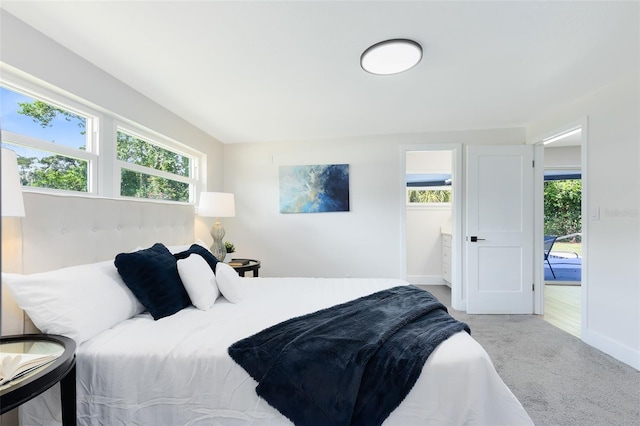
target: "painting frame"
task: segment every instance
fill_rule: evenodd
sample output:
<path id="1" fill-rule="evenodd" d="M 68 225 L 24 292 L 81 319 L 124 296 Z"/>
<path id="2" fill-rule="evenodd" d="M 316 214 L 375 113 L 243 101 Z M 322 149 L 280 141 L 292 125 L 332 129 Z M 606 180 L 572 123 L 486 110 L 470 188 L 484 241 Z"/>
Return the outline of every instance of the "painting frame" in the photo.
<path id="1" fill-rule="evenodd" d="M 307 213 L 350 212 L 349 176 L 349 164 L 326 164 L 322 165 L 297 165 L 279 166 L 279 187 L 280 191 L 279 200 L 280 213 L 286 214 Z"/>

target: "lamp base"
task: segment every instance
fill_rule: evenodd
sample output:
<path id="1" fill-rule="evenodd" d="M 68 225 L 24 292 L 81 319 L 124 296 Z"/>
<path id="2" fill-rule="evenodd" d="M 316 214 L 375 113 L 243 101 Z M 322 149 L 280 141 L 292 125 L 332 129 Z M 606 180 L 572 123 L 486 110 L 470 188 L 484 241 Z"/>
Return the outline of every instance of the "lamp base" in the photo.
<path id="1" fill-rule="evenodd" d="M 213 243 L 210 249 L 212 253 L 220 262 L 224 262 L 226 255 L 226 248 L 224 245 L 223 240 L 225 233 L 224 229 L 221 224 L 221 223 L 218 217 L 211 229 L 210 233 L 213 239 Z"/>

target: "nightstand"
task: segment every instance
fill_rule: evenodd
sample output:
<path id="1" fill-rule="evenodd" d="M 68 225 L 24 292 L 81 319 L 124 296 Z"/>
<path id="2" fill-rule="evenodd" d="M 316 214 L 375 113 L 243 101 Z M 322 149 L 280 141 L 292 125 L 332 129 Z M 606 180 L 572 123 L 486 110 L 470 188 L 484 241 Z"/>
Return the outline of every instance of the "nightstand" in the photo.
<path id="1" fill-rule="evenodd" d="M 63 336 L 30 334 L 0 337 L 0 352 L 7 353 L 22 353 L 51 354 L 56 356 L 55 360 L 17 379 L 0 386 L 0 415 L 11 410 L 39 395 L 60 381 L 61 396 L 62 418 L 64 426 L 76 425 L 76 386 L 75 359 L 76 343 L 71 339 Z"/>
<path id="2" fill-rule="evenodd" d="M 261 265 L 260 261 L 253 259 L 232 259 L 228 264 L 233 267 L 238 273 L 241 277 L 245 277 L 245 272 L 252 271 L 254 277 L 258 277 L 259 273 L 258 271 Z M 248 260 L 248 264 L 243 262 L 247 262 Z M 245 263 L 241 265 L 240 263 Z"/>

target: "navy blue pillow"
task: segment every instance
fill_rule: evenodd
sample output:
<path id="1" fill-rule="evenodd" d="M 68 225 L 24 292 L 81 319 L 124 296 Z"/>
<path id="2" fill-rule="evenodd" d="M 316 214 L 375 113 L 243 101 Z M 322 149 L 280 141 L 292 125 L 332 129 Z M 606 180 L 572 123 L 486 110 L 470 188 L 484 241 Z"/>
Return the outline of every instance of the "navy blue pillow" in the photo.
<path id="1" fill-rule="evenodd" d="M 149 248 L 130 253 L 122 253 L 117 255 L 114 262 L 124 282 L 140 302 L 151 314 L 155 320 L 171 315 L 190 305 L 191 301 L 179 277 L 176 260 L 169 250 L 162 243 L 157 243 Z"/>
<path id="2" fill-rule="evenodd" d="M 216 265 L 219 261 L 209 250 L 197 244 L 192 244 L 188 250 L 178 253 L 174 254 L 176 261 L 186 258 L 192 254 L 197 254 L 203 257 L 204 259 L 209 265 L 215 274 L 216 269 Z"/>

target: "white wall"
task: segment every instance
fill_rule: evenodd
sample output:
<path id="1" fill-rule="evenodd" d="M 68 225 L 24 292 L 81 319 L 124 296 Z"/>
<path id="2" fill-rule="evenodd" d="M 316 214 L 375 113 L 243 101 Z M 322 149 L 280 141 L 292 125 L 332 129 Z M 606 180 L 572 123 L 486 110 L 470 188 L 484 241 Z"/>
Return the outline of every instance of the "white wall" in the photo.
<path id="1" fill-rule="evenodd" d="M 88 101 L 91 107 L 100 111 L 109 111 L 133 121 L 140 125 L 180 142 L 187 143 L 193 148 L 207 154 L 207 169 L 206 184 L 209 190 L 220 190 L 222 186 L 222 144 L 169 111 L 53 41 L 39 32 L 0 9 L 0 72 L 14 75 L 50 89 L 76 100 Z M 17 410 L 13 410 L 0 417 L 0 424 L 5 425 L 17 424 Z M 8 233 L 5 226 L 8 222 L 3 219 L 3 235 Z M 3 269 L 5 258 L 3 249 Z"/>
<path id="2" fill-rule="evenodd" d="M 525 142 L 524 129 L 508 129 L 433 133 L 333 140 L 308 141 L 303 144 L 281 142 L 257 145 L 222 145 L 211 137 L 0 9 L 0 61 L 91 103 L 96 107 L 111 111 L 176 140 L 183 141 L 207 154 L 208 190 L 223 189 L 237 193 L 237 217 L 224 220 L 229 239 L 237 243 L 239 256 L 256 257 L 263 260 L 263 275 L 338 276 L 401 276 L 401 203 L 404 202 L 399 170 L 399 145 L 456 143 L 499 144 Z M 547 134 L 571 122 L 589 116 L 585 180 L 590 212 L 599 207 L 599 221 L 586 216 L 589 234 L 586 240 L 587 268 L 583 273 L 586 279 L 584 340 L 640 370 L 640 205 L 638 68 L 625 78 L 597 92 L 556 110 L 528 127 L 527 136 Z M 351 212 L 341 213 L 283 215 L 278 212 L 278 166 L 284 164 L 350 163 L 351 167 Z M 204 224 L 195 231 L 206 239 Z"/>
<path id="3" fill-rule="evenodd" d="M 554 147 L 544 147 L 544 163 L 545 169 L 580 168 L 581 164 L 581 146 Z"/>
<path id="4" fill-rule="evenodd" d="M 406 247 L 407 279 L 410 283 L 431 285 L 436 284 L 446 284 L 442 277 L 443 272 L 442 253 L 442 243 L 441 226 L 451 226 L 452 211 L 450 206 L 442 207 L 412 207 L 408 206 L 406 216 Z"/>
<path id="5" fill-rule="evenodd" d="M 118 115 L 165 136 L 186 144 L 207 155 L 207 187 L 211 190 L 219 190 L 222 185 L 222 144 L 218 141 L 155 102 L 136 91 L 16 18 L 0 8 L 0 61 L 3 65 L 2 72 L 11 72 L 37 83 L 49 86 L 56 91 L 62 90 L 70 97 L 89 102 L 91 107 Z"/>
<path id="6" fill-rule="evenodd" d="M 404 239 L 402 225 L 403 206 L 405 201 L 403 175 L 400 171 L 400 145 L 409 145 L 459 143 L 470 144 L 522 144 L 525 140 L 525 129 L 484 130 L 395 135 L 312 141 L 224 145 L 225 169 L 224 174 L 225 190 L 236 194 L 236 217 L 225 219 L 226 239 L 235 243 L 240 257 L 259 258 L 262 262 L 261 276 L 364 277 L 401 277 L 404 269 L 401 264 Z M 350 164 L 350 212 L 306 214 L 279 214 L 278 169 L 280 165 L 331 164 Z M 204 235 L 205 241 L 211 241 L 210 237 Z"/>
<path id="7" fill-rule="evenodd" d="M 407 206 L 406 217 L 406 259 L 407 281 L 414 284 L 446 284 L 443 279 L 442 246 L 441 228 L 445 227 L 450 229 L 452 221 L 452 210 L 450 205 L 440 206 Z M 444 150 L 438 151 L 411 151 L 406 153 L 406 174 L 450 174 L 452 170 L 452 152 Z"/>
<path id="8" fill-rule="evenodd" d="M 431 173 L 436 174 L 450 174 L 452 169 L 452 155 L 450 151 L 411 151 L 406 153 L 406 174 L 427 174 Z"/>
<path id="9" fill-rule="evenodd" d="M 140 125 L 180 142 L 187 143 L 193 148 L 207 155 L 206 167 L 209 172 L 206 177 L 206 185 L 210 190 L 222 189 L 222 144 L 153 101 L 137 92 L 4 11 L 0 9 L 0 72 L 4 74 L 9 73 L 20 78 L 82 102 L 87 101 L 92 108 L 102 112 L 107 111 L 133 121 Z M 0 424 L 5 425 L 17 424 L 17 409 L 0 416 Z M 7 221 L 3 219 L 3 237 L 8 234 Z M 7 257 L 7 250 L 3 250 L 3 271 Z M 3 238 L 3 248 L 7 240 Z M 18 266 L 10 265 L 13 269 Z M 10 224 L 15 227 L 15 222 Z"/>
<path id="10" fill-rule="evenodd" d="M 640 370 L 640 141 L 639 70 L 636 69 L 624 78 L 604 88 L 569 105 L 564 106 L 531 125 L 527 131 L 531 141 L 537 136 L 547 134 L 569 123 L 588 117 L 588 127 L 586 161 L 582 164 L 587 216 L 582 218 L 588 233 L 582 247 L 586 254 L 585 267 L 583 271 L 583 340 Z M 592 213 L 599 208 L 599 219 L 593 218 Z"/>

